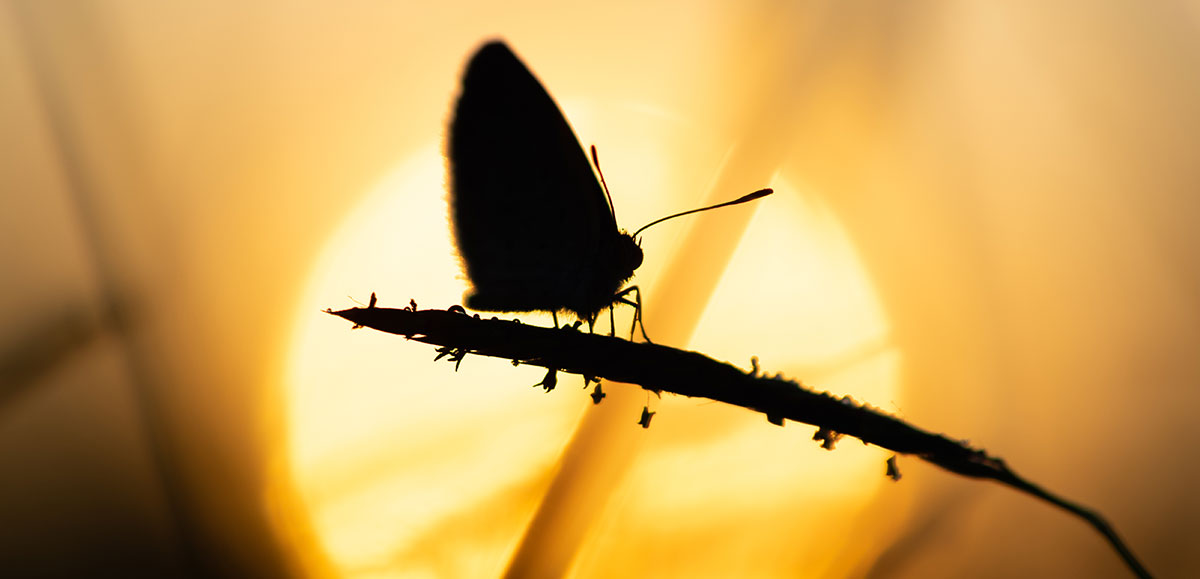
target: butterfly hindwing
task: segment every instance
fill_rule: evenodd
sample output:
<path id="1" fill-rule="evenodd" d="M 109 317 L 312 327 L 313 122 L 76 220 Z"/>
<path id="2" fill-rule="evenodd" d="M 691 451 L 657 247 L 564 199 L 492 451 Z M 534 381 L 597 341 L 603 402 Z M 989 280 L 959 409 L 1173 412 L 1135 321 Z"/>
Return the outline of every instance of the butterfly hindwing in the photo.
<path id="1" fill-rule="evenodd" d="M 474 289 L 465 298 L 469 308 L 492 311 L 570 310 L 588 318 L 613 301 L 612 297 L 638 264 L 628 264 L 632 238 L 619 232 L 604 193 L 575 134 L 549 94 L 505 44 L 494 42 L 484 45 L 468 62 L 450 129 L 448 148 L 451 182 L 451 213 L 458 250 Z"/>

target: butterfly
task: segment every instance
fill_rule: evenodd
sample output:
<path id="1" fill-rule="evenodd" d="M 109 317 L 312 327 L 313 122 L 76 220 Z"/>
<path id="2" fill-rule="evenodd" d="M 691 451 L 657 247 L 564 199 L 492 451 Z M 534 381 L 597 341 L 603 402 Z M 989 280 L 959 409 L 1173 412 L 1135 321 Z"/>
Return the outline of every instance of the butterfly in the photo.
<path id="1" fill-rule="evenodd" d="M 602 176 L 598 179 L 574 131 L 549 93 L 505 43 L 493 40 L 480 47 L 466 65 L 449 129 L 447 152 L 449 163 L 451 221 L 458 251 L 472 287 L 463 297 L 470 309 L 501 312 L 566 311 L 591 324 L 599 312 L 619 301 L 629 303 L 622 288 L 643 261 L 643 253 L 634 236 L 619 229 Z"/>

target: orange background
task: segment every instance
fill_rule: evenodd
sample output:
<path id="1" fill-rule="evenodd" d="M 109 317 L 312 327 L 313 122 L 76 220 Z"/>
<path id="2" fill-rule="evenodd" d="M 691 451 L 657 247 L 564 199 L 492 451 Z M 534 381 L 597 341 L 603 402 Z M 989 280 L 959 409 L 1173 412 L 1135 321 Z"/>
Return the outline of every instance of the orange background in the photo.
<path id="1" fill-rule="evenodd" d="M 774 3 L 521 3 L 420 6 L 380 3 L 6 2 L 0 4 L 0 243 L 4 272 L 0 353 L 0 574 L 416 577 L 497 575 L 517 560 L 573 576 L 1127 576 L 1114 554 L 1082 523 L 1017 493 L 901 459 L 902 482 L 883 480 L 884 452 L 845 440 L 833 454 L 816 449 L 808 426 L 773 427 L 744 411 L 613 387 L 612 399 L 593 409 L 571 376 L 551 396 L 530 388 L 538 374 L 469 357 L 457 375 L 423 346 L 349 326 L 318 311 L 379 293 L 382 306 L 447 307 L 463 291 L 446 233 L 438 153 L 461 64 L 483 38 L 504 36 L 562 104 L 585 145 L 597 143 L 621 224 L 629 230 L 664 214 L 771 185 L 780 191 L 755 207 L 718 212 L 644 234 L 648 259 L 635 280 L 647 290 L 647 325 L 653 337 L 745 366 L 757 354 L 766 368 L 865 401 L 1003 456 L 1020 474 L 1105 513 L 1156 575 L 1200 574 L 1193 464 L 1200 341 L 1197 166 L 1200 124 L 1199 10 L 1185 2 L 1025 5 L 877 2 L 783 7 Z M 644 403 L 660 412 L 647 432 L 634 424 Z M 522 539 L 573 537 L 530 552 Z M 557 516 L 534 514 L 547 496 L 560 500 Z"/>

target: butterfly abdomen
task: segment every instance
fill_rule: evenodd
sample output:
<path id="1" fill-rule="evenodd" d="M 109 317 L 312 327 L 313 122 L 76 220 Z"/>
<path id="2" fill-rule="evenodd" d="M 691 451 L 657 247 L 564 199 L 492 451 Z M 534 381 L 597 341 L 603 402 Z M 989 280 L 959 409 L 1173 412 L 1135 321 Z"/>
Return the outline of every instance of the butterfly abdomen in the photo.
<path id="1" fill-rule="evenodd" d="M 622 239 L 627 241 L 616 246 L 623 249 L 616 255 L 596 254 L 591 258 L 569 260 L 565 263 L 522 259 L 515 254 L 498 250 L 496 259 L 464 260 L 468 274 L 476 286 L 465 295 L 465 306 L 475 310 L 511 312 L 544 311 L 572 312 L 581 319 L 589 319 L 614 302 L 615 295 L 632 276 L 634 271 L 641 261 L 641 251 L 629 236 L 623 234 Z M 545 247 L 541 255 L 553 255 L 556 250 L 552 247 Z M 506 255 L 508 259 L 499 258 L 500 254 Z"/>

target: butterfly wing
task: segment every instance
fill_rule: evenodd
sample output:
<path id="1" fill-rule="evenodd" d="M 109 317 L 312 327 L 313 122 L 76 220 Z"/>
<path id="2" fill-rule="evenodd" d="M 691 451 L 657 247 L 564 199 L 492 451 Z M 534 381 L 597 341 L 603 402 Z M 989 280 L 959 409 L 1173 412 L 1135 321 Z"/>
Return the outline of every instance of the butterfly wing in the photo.
<path id="1" fill-rule="evenodd" d="M 619 232 L 604 193 L 575 134 L 549 94 L 505 44 L 496 41 L 485 45 L 468 62 L 450 129 L 448 149 L 451 183 L 451 213 L 458 251 L 473 288 L 465 297 L 468 308 L 490 311 L 572 311 L 589 318 L 612 302 L 614 294 L 637 266 L 628 257 L 632 238 Z"/>

